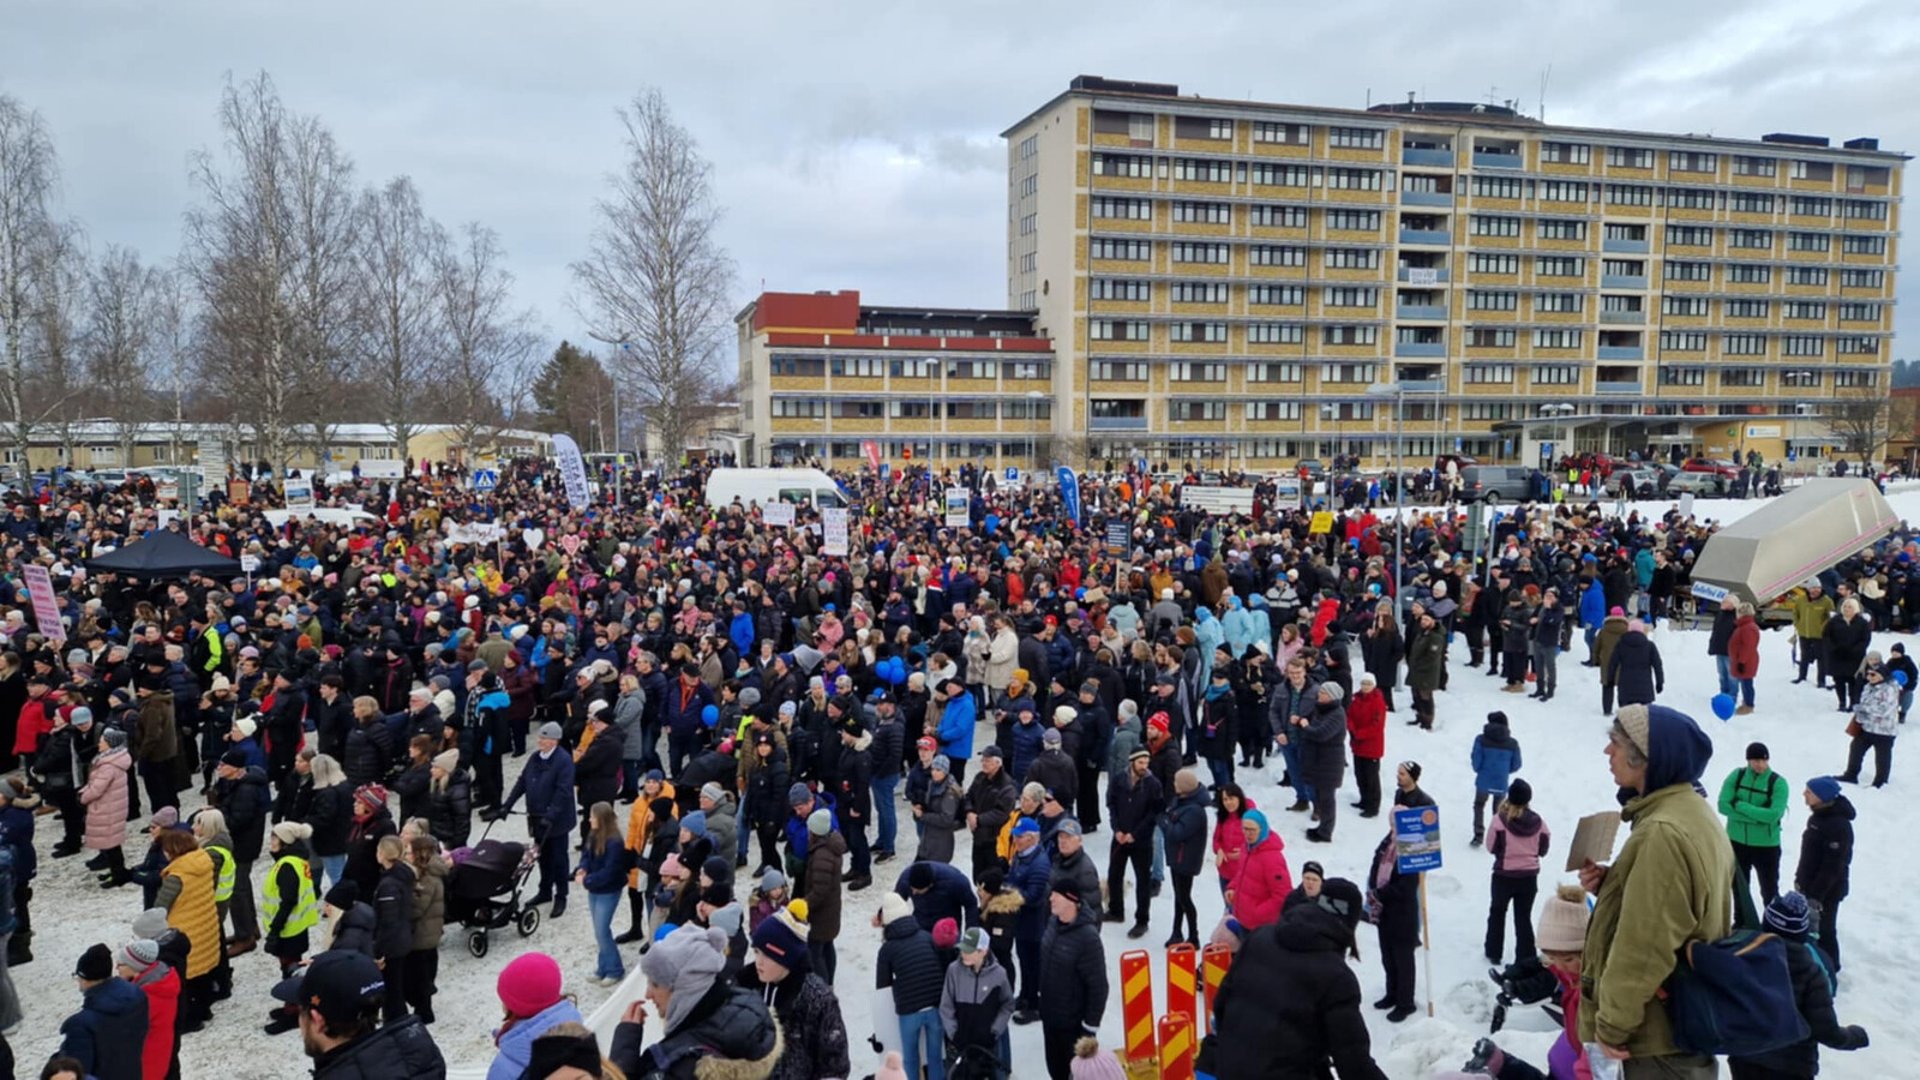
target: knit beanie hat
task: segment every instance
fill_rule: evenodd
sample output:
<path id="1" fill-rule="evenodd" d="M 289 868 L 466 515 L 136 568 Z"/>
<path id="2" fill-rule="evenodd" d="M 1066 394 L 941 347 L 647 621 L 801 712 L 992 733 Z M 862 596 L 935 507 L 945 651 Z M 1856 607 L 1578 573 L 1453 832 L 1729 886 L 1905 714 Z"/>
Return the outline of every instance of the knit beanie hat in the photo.
<path id="1" fill-rule="evenodd" d="M 832 817 L 830 812 L 824 808 L 815 810 L 808 818 L 807 826 L 810 836 L 823 837 L 832 831 Z"/>
<path id="2" fill-rule="evenodd" d="M 790 806 L 802 806 L 809 805 L 813 799 L 812 792 L 805 783 L 797 782 L 791 785 L 788 795 Z"/>
<path id="3" fill-rule="evenodd" d="M 959 925 L 953 917 L 946 917 L 937 921 L 932 930 L 932 936 L 935 947 L 939 949 L 952 949 L 957 945 L 960 935 Z"/>
<path id="4" fill-rule="evenodd" d="M 431 763 L 432 767 L 448 774 L 452 774 L 457 768 L 459 761 L 459 751 L 455 749 L 449 749 L 433 757 Z"/>
<path id="5" fill-rule="evenodd" d="M 785 888 L 788 884 L 786 877 L 779 869 L 769 866 L 762 873 L 758 883 L 759 890 L 763 893 L 769 893 L 776 889 Z"/>
<path id="6" fill-rule="evenodd" d="M 1831 776 L 1824 776 L 1811 779 L 1806 783 L 1806 788 L 1813 793 L 1817 800 L 1822 804 L 1830 803 L 1839 798 L 1841 794 L 1841 788 L 1839 782 Z"/>
<path id="7" fill-rule="evenodd" d="M 329 889 L 323 898 L 325 903 L 343 912 L 350 910 L 359 901 L 359 892 L 357 884 L 351 880 L 342 880 Z"/>
<path id="8" fill-rule="evenodd" d="M 731 880 L 724 882 L 716 881 L 701 891 L 699 898 L 700 902 L 715 908 L 727 907 L 733 900 Z"/>
<path id="9" fill-rule="evenodd" d="M 119 959 L 121 965 L 137 971 L 143 971 L 159 960 L 159 948 L 157 943 L 150 939 L 141 938 L 130 942 L 121 949 Z"/>
<path id="10" fill-rule="evenodd" d="M 1791 891 L 1778 896 L 1768 904 L 1762 918 L 1767 928 L 1783 936 L 1796 940 L 1803 940 L 1811 928 L 1811 915 L 1808 902 L 1802 894 L 1796 891 Z"/>
<path id="11" fill-rule="evenodd" d="M 1541 949 L 1559 952 L 1578 952 L 1583 950 L 1590 914 L 1584 895 L 1578 886 L 1563 884 L 1544 904 L 1536 925 L 1536 946 Z"/>
<path id="12" fill-rule="evenodd" d="M 136 938 L 151 939 L 156 940 L 169 930 L 167 909 L 155 907 L 144 910 L 132 921 L 132 932 Z"/>
<path id="13" fill-rule="evenodd" d="M 591 1031 L 576 1035 L 550 1032 L 537 1037 L 532 1041 L 528 1067 L 523 1075 L 538 1077 L 550 1076 L 564 1068 L 571 1068 L 592 1076 L 601 1076 L 602 1060 L 596 1037 Z"/>
<path id="14" fill-rule="evenodd" d="M 716 782 L 708 782 L 699 790 L 700 797 L 707 799 L 717 804 L 721 801 L 725 793 L 724 789 Z"/>
<path id="15" fill-rule="evenodd" d="M 516 957 L 501 971 L 496 984 L 497 994 L 503 1006 L 515 1017 L 526 1018 L 534 1016 L 561 1000 L 562 976 L 560 966 L 550 955 L 540 952 L 528 952 Z"/>
<path id="16" fill-rule="evenodd" d="M 113 955 L 104 943 L 95 943 L 86 950 L 77 962 L 74 974 L 79 978 L 90 981 L 101 981 L 113 976 Z"/>
<path id="17" fill-rule="evenodd" d="M 882 925 L 889 925 L 900 919 L 912 917 L 912 908 L 909 902 L 894 892 L 889 891 L 882 895 L 879 912 Z"/>
<path id="18" fill-rule="evenodd" d="M 118 728 L 108 727 L 102 735 L 102 740 L 110 750 L 126 747 L 127 739 L 126 732 Z"/>
<path id="19" fill-rule="evenodd" d="M 727 935 L 719 929 L 689 924 L 683 925 L 654 943 L 640 961 L 643 973 L 650 984 L 666 987 L 671 995 L 663 1019 L 666 1031 L 675 1031 L 682 1020 L 694 1010 L 719 977 L 724 967 Z"/>
<path id="20" fill-rule="evenodd" d="M 376 783 L 370 783 L 361 786 L 354 793 L 355 801 L 366 807 L 371 811 L 377 811 L 384 808 L 387 803 L 388 793 L 384 786 Z"/>
<path id="21" fill-rule="evenodd" d="M 907 1075 L 905 1071 L 902 1056 L 899 1051 L 889 1051 L 886 1055 L 880 1068 L 875 1075 L 875 1080 L 907 1080 Z"/>
<path id="22" fill-rule="evenodd" d="M 706 821 L 706 815 L 701 811 L 695 810 L 680 818 L 680 828 L 695 837 L 700 838 L 708 836 Z"/>
<path id="23" fill-rule="evenodd" d="M 1070 1077 L 1074 1080 L 1126 1080 L 1127 1075 L 1114 1053 L 1102 1051 L 1095 1037 L 1087 1036 L 1077 1040 L 1074 1047 L 1074 1057 L 1070 1063 Z"/>
<path id="24" fill-rule="evenodd" d="M 791 971 L 805 971 L 808 963 L 807 940 L 810 928 L 790 907 L 772 913 L 755 928 L 751 937 L 752 947 Z"/>

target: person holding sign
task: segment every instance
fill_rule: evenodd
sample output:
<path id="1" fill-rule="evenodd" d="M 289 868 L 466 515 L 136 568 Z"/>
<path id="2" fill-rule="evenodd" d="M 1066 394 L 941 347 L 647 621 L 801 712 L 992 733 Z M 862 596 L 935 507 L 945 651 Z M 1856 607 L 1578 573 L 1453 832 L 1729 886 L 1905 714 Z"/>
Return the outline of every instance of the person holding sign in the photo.
<path id="1" fill-rule="evenodd" d="M 1419 874 L 1399 871 L 1395 833 L 1391 828 L 1375 850 L 1366 902 L 1377 929 L 1386 984 L 1384 996 L 1373 1003 L 1375 1009 L 1389 1010 L 1387 1020 L 1398 1024 L 1414 1014 L 1415 952 L 1421 941 Z M 1398 766 L 1394 810 L 1436 806 L 1433 798 L 1418 787 L 1421 768 L 1416 761 L 1405 761 Z"/>

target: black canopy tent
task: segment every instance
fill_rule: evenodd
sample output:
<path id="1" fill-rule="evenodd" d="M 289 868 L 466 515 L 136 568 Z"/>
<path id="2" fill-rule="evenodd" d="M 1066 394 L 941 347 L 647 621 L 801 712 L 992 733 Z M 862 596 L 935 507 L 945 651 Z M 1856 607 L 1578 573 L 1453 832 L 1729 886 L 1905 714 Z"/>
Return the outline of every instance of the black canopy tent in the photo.
<path id="1" fill-rule="evenodd" d="M 85 563 L 88 570 L 99 573 L 114 573 L 136 578 L 160 578 L 183 577 L 195 571 L 216 577 L 229 578 L 243 576 L 243 570 L 238 560 L 200 546 L 181 534 L 170 530 L 160 530 L 145 538 Z"/>

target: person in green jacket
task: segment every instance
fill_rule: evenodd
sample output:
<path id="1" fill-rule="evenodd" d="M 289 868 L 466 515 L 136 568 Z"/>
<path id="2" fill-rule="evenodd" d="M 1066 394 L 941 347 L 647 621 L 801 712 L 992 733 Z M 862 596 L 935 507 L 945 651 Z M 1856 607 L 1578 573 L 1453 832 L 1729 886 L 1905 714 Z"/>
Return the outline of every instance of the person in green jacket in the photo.
<path id="1" fill-rule="evenodd" d="M 1584 1043 L 1598 1043 L 1605 1056 L 1620 1063 L 1623 1080 L 1710 1080 L 1717 1075 L 1715 1059 L 1688 1054 L 1678 1047 L 1663 989 L 1688 941 L 1718 941 L 1731 931 L 1733 859 L 1730 843 L 1711 806 L 1694 788 L 1712 757 L 1712 741 L 1689 716 L 1658 704 L 1622 706 L 1611 728 L 1605 752 L 1631 834 L 1611 866 L 1587 861 L 1579 871 L 1581 887 L 1596 896 L 1583 951 L 1578 1037 Z"/>
<path id="2" fill-rule="evenodd" d="M 1811 579 L 1788 595 L 1787 602 L 1793 611 L 1794 632 L 1798 640 L 1798 677 L 1792 681 L 1796 684 L 1805 682 L 1809 666 L 1816 666 L 1816 689 L 1824 689 L 1827 675 L 1827 650 L 1825 638 L 1826 625 L 1835 610 L 1835 603 L 1823 593 L 1822 587 L 1817 579 Z"/>
<path id="3" fill-rule="evenodd" d="M 1753 904 L 1749 879 L 1758 873 L 1762 897 L 1762 909 L 1779 895 L 1779 869 L 1781 854 L 1781 822 L 1791 797 L 1791 786 L 1770 767 L 1768 747 L 1755 741 L 1746 748 L 1746 764 L 1732 771 L 1723 782 L 1718 799 L 1719 812 L 1725 817 L 1737 873 L 1734 892 L 1736 926 L 1749 929 L 1760 929 L 1760 911 Z"/>

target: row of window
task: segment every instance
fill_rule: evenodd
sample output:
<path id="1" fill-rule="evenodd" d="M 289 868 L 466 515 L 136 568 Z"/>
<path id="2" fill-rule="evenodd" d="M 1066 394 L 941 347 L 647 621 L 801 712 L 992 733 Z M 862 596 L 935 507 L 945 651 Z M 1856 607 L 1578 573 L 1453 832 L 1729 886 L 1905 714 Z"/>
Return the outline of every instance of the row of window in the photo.
<path id="1" fill-rule="evenodd" d="M 798 399 L 776 398 L 771 403 L 771 417 L 823 419 L 830 415 L 837 418 L 884 418 L 923 419 L 942 416 L 959 419 L 1048 419 L 1052 414 L 1051 400 L 998 402 L 990 401 L 957 401 L 931 402 L 924 400 L 860 401 L 836 401 L 831 403 L 821 399 Z"/>
<path id="2" fill-rule="evenodd" d="M 775 354 L 770 359 L 770 373 L 775 376 L 821 376 L 830 372 L 836 376 L 857 377 L 938 378 L 942 372 L 942 361 L 934 358 L 896 358 L 869 356 L 834 357 L 829 359 L 788 354 Z M 947 378 L 972 379 L 1005 378 L 1027 380 L 1052 378 L 1051 360 L 994 360 L 960 359 L 944 361 L 944 372 Z"/>
<path id="3" fill-rule="evenodd" d="M 1095 341 L 1126 341 L 1145 342 L 1151 340 L 1151 323 L 1139 320 L 1113 319 L 1090 319 L 1088 336 Z M 1224 343 L 1230 340 L 1229 323 L 1202 321 L 1168 323 L 1169 341 L 1181 343 Z M 1246 325 L 1246 340 L 1252 344 L 1304 344 L 1306 328 L 1300 324 L 1255 322 Z M 1327 345 L 1370 345 L 1378 343 L 1378 326 L 1340 324 L 1320 327 L 1320 342 Z"/>
<path id="4" fill-rule="evenodd" d="M 1768 351 L 1769 335 L 1749 333 L 1727 333 L 1721 335 L 1721 352 L 1725 355 L 1765 355 Z M 1659 334 L 1660 348 L 1664 351 L 1706 351 L 1709 339 L 1709 332 L 1697 330 L 1666 330 Z M 1798 335 L 1780 335 L 1779 339 L 1781 355 L 1803 357 L 1825 356 L 1829 339 L 1820 336 Z M 1882 339 L 1871 336 L 1843 336 L 1831 339 L 1836 353 L 1842 355 L 1878 355 Z"/>
<path id="5" fill-rule="evenodd" d="M 1469 190 L 1474 197 L 1520 201 L 1530 199 L 1547 202 L 1588 203 L 1598 200 L 1610 205 L 1643 206 L 1663 205 L 1674 209 L 1723 210 L 1740 213 L 1773 214 L 1783 210 L 1791 216 L 1832 218 L 1837 203 L 1843 220 L 1887 220 L 1888 202 L 1740 191 L 1723 192 L 1712 189 L 1563 180 L 1533 180 L 1515 177 L 1477 175 L 1471 178 Z M 1438 177 L 1406 177 L 1402 190 L 1439 192 Z"/>
<path id="6" fill-rule="evenodd" d="M 1720 301 L 1724 318 L 1765 319 L 1771 316 L 1773 305 L 1779 303 L 1783 318 L 1805 320 L 1826 320 L 1830 307 L 1842 322 L 1880 322 L 1883 312 L 1883 304 L 1853 302 L 1834 304 L 1821 300 L 1728 299 Z M 1504 290 L 1471 289 L 1467 292 L 1466 309 L 1476 311 L 1518 311 L 1521 293 Z M 1531 296 L 1532 310 L 1536 312 L 1568 313 L 1584 311 L 1585 293 L 1538 293 Z M 1662 314 L 1705 318 L 1711 314 L 1711 299 L 1705 296 L 1665 295 L 1662 299 Z M 1609 312 L 1634 312 L 1642 310 L 1640 296 L 1602 295 L 1602 310 Z"/>

